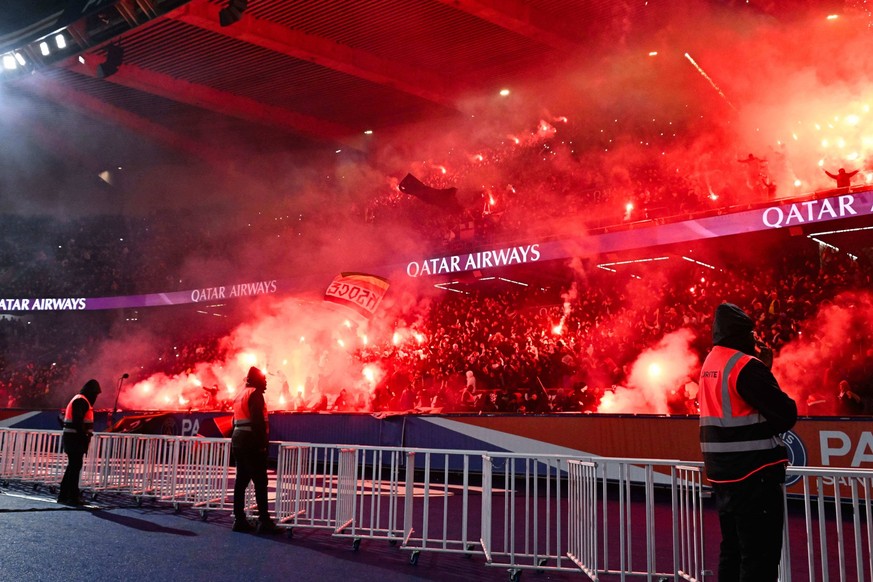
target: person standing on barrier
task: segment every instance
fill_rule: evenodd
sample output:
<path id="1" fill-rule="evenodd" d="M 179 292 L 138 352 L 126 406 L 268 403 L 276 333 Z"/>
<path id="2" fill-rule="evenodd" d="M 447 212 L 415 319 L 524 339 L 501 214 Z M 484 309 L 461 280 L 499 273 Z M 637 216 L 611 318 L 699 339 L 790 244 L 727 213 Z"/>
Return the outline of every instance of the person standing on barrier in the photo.
<path id="1" fill-rule="evenodd" d="M 794 426 L 797 418 L 797 405 L 781 388 L 770 370 L 773 352 L 756 342 L 753 321 L 736 305 L 723 303 L 716 308 L 712 330 L 713 347 L 701 369 L 699 396 L 700 406 L 700 438 L 706 474 L 712 485 L 717 506 L 722 536 L 718 574 L 719 582 L 746 581 L 776 581 L 782 548 L 784 517 L 784 486 L 787 462 L 787 450 L 780 435 Z"/>
<path id="2" fill-rule="evenodd" d="M 97 395 L 101 393 L 101 387 L 97 380 L 91 379 L 86 382 L 80 392 L 71 399 L 66 408 L 64 414 L 62 442 L 68 461 L 61 483 L 57 502 L 66 505 L 82 505 L 79 488 L 79 480 L 85 454 L 88 450 L 93 433 L 94 417 L 93 406 L 96 401 Z"/>
<path id="3" fill-rule="evenodd" d="M 263 533 L 275 533 L 279 531 L 269 514 L 267 491 L 268 480 L 267 475 L 269 434 L 268 413 L 264 398 L 267 382 L 264 373 L 256 367 L 250 367 L 245 382 L 245 388 L 235 399 L 233 405 L 233 430 L 231 442 L 236 465 L 236 477 L 234 486 L 233 505 L 234 520 L 232 529 L 236 532 L 254 531 L 255 527 L 247 521 L 245 510 L 245 493 L 249 483 L 253 482 L 255 489 L 255 496 L 259 519 L 257 530 Z"/>

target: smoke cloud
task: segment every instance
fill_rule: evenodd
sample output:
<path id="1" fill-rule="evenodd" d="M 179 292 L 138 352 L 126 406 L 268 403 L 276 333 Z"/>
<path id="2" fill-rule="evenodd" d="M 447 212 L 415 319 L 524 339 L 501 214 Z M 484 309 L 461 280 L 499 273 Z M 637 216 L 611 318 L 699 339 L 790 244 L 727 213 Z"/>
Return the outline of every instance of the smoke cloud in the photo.
<path id="1" fill-rule="evenodd" d="M 376 133 L 363 153 L 331 147 L 315 151 L 284 150 L 278 137 L 271 148 L 233 148 L 224 167 L 202 160 L 185 163 L 132 133 L 40 100 L 28 87 L 0 89 L 0 140 L 23 145 L 0 153 L 0 202 L 7 214 L 47 214 L 67 218 L 89 212 L 158 217 L 166 211 L 190 210 L 193 224 L 208 227 L 223 244 L 203 249 L 177 234 L 185 255 L 172 279 L 181 289 L 221 284 L 246 277 L 271 278 L 315 273 L 312 293 L 257 303 L 224 338 L 221 357 L 204 361 L 182 377 L 133 378 L 119 400 L 128 408 L 169 401 L 183 408 L 215 383 L 227 396 L 251 364 L 264 367 L 269 375 L 268 402 L 281 409 L 280 398 L 335 396 L 330 386 L 344 384 L 364 396 L 382 372 L 355 369 L 339 342 L 363 342 L 364 336 L 385 336 L 425 316 L 429 300 L 425 289 L 398 287 L 404 275 L 395 276 L 384 316 L 371 322 L 346 324 L 347 317 L 320 304 L 317 295 L 335 274 L 432 254 L 432 242 L 421 235 L 441 218 L 397 190 L 398 179 L 410 172 L 433 188 L 458 187 L 458 198 L 472 213 L 504 213 L 519 239 L 586 231 L 582 221 L 620 220 L 633 200 L 637 214 L 647 205 L 680 211 L 679 189 L 712 204 L 761 201 L 773 196 L 766 184 L 775 184 L 775 197 L 788 196 L 834 186 L 823 170 L 862 169 L 855 183 L 869 181 L 872 70 L 868 22 L 857 14 L 829 20 L 815 11 L 794 14 L 789 23 L 757 11 L 718 7 L 709 2 L 670 3 L 669 14 L 646 25 L 648 14 L 623 5 L 614 30 L 617 43 L 602 52 L 587 49 L 510 82 L 508 95 L 498 95 L 495 88 L 458 96 L 459 118 L 428 120 Z M 628 378 L 628 386 L 615 391 L 612 407 L 626 411 L 665 411 L 667 383 L 678 383 L 694 369 L 687 333 L 675 332 L 641 354 Z M 167 338 L 145 328 L 105 344 L 88 367 L 114 377 Z M 671 299 L 628 287 L 627 297 L 654 312 L 669 309 Z M 232 131 L 202 127 L 203 143 L 233 143 Z M 800 367 L 779 367 L 789 386 L 806 386 Z M 802 362 L 809 343 L 785 348 L 784 361 Z M 823 331 L 843 317 L 835 305 L 821 314 Z M 395 222 L 384 208 L 406 207 L 413 219 Z M 565 296 L 563 316 L 568 318 L 579 289 L 573 284 Z M 561 209 L 542 221 L 527 220 L 535 208 Z M 614 320 L 613 334 L 632 333 L 627 322 Z M 338 378 L 326 379 L 317 370 L 327 362 Z M 114 173 L 113 187 L 97 177 L 104 169 Z M 588 204 L 593 191 L 609 203 Z M 60 139 L 52 140 L 50 128 L 62 128 Z"/>
<path id="2" fill-rule="evenodd" d="M 803 411 L 807 400 L 834 400 L 840 380 L 854 381 L 858 377 L 868 378 L 870 362 L 872 356 L 868 330 L 873 322 L 873 294 L 866 291 L 841 293 L 832 301 L 822 305 L 813 318 L 803 323 L 800 335 L 793 341 L 783 347 L 773 365 L 773 372 L 783 390 L 793 396 Z"/>
<path id="3" fill-rule="evenodd" d="M 676 391 L 685 387 L 699 369 L 700 364 L 698 355 L 689 347 L 694 338 L 694 332 L 688 329 L 681 329 L 664 336 L 656 345 L 643 351 L 631 366 L 626 386 L 615 387 L 612 392 L 604 393 L 597 412 L 606 413 L 624 413 L 665 414 L 669 413 L 668 402 Z M 681 400 L 685 400 L 684 394 Z"/>

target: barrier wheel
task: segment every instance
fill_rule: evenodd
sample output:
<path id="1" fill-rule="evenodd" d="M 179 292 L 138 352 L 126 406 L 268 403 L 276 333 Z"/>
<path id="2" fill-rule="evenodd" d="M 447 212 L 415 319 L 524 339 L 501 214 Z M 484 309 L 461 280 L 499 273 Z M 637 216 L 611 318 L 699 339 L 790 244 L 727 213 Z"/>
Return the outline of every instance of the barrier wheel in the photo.
<path id="1" fill-rule="evenodd" d="M 142 507 L 143 501 L 143 497 L 141 496 L 135 496 L 134 499 L 135 503 L 137 507 Z"/>
<path id="2" fill-rule="evenodd" d="M 420 552 L 416 550 L 411 553 L 410 558 L 410 564 L 414 566 L 418 564 L 419 556 Z"/>
<path id="3" fill-rule="evenodd" d="M 521 574 L 521 570 L 517 569 L 512 569 L 514 570 L 510 570 L 510 582 L 518 582 L 520 578 Z"/>
<path id="4" fill-rule="evenodd" d="M 292 539 L 293 539 L 294 535 L 293 532 L 293 528 L 289 527 L 288 529 L 287 527 L 286 534 L 287 538 Z"/>
<path id="5" fill-rule="evenodd" d="M 178 513 L 177 514 L 181 512 L 181 508 L 179 504 L 177 503 L 173 503 L 173 507 L 174 513 Z"/>
<path id="6" fill-rule="evenodd" d="M 353 551 L 358 551 L 360 546 L 361 540 L 360 538 L 357 538 L 353 540 Z"/>
<path id="7" fill-rule="evenodd" d="M 466 547 L 467 553 L 464 554 L 464 557 L 469 559 L 472 558 L 472 551 L 476 548 L 476 544 L 470 543 L 468 543 Z"/>
<path id="8" fill-rule="evenodd" d="M 547 562 L 547 558 L 539 558 L 537 561 L 537 566 L 544 566 Z M 541 574 L 545 571 L 541 569 L 537 569 L 536 572 L 539 574 Z"/>
<path id="9" fill-rule="evenodd" d="M 395 547 L 397 544 L 397 540 L 395 539 L 390 539 L 389 541 L 389 545 L 393 547 Z"/>
<path id="10" fill-rule="evenodd" d="M 199 509 L 199 515 L 202 521 L 207 521 L 208 515 L 207 511 L 205 509 L 201 509 L 200 511 Z"/>

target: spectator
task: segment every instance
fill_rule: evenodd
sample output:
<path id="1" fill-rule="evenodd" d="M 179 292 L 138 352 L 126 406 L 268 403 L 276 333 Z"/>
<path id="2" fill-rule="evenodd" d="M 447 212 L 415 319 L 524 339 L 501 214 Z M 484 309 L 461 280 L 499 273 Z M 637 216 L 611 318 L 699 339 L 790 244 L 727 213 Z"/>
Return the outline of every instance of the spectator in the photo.
<path id="1" fill-rule="evenodd" d="M 837 174 L 833 174 L 825 170 L 825 172 L 828 176 L 836 181 L 836 185 L 838 189 L 848 189 L 851 184 L 851 178 L 857 174 L 858 170 L 847 172 L 844 168 L 840 168 Z"/>

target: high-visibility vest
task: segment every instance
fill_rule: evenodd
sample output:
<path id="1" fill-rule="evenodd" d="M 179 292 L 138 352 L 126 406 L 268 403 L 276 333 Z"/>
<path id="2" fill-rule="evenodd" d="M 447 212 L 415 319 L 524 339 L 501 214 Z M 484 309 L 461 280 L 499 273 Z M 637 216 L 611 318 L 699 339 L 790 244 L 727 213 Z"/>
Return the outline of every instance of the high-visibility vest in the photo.
<path id="1" fill-rule="evenodd" d="M 251 426 L 252 422 L 251 413 L 249 407 L 249 400 L 257 388 L 251 387 L 247 387 L 234 399 L 233 410 L 233 424 L 235 428 L 242 427 Z M 264 403 L 263 412 L 264 422 L 267 423 L 268 419 L 268 411 Z"/>
<path id="2" fill-rule="evenodd" d="M 705 360 L 701 370 L 699 389 L 701 447 L 709 480 L 718 483 L 739 481 L 767 466 L 788 462 L 782 439 L 772 431 L 763 415 L 744 400 L 737 391 L 737 379 L 743 369 L 754 357 L 737 350 L 716 345 Z"/>
<path id="3" fill-rule="evenodd" d="M 88 408 L 83 419 L 83 424 L 86 429 L 93 427 L 94 421 L 94 413 L 90 402 L 83 394 L 76 394 L 70 401 L 65 409 L 64 422 L 64 432 L 75 433 L 78 431 L 73 427 L 74 417 L 74 402 L 78 399 L 83 399 L 87 404 Z"/>

